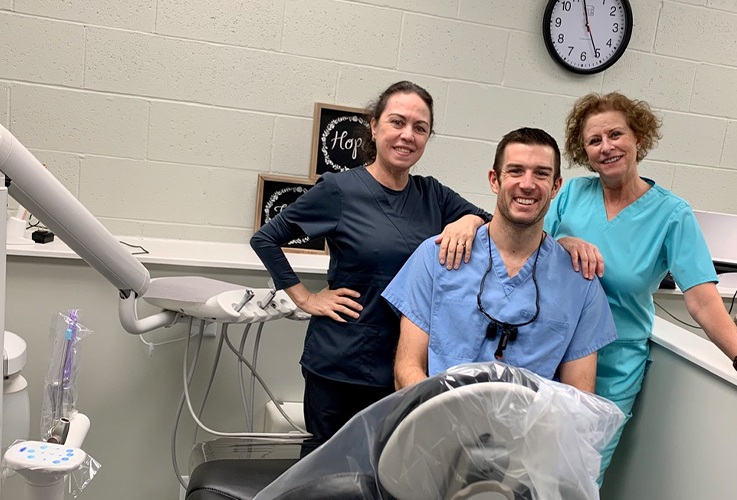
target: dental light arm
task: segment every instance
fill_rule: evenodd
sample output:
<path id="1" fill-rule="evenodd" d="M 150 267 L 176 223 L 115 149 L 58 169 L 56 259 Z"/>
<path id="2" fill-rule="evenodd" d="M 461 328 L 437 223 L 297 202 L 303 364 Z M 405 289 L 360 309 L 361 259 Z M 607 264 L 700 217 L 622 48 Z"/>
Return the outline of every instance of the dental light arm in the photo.
<path id="1" fill-rule="evenodd" d="M 0 124 L 0 171 L 5 174 L 9 195 L 26 208 L 84 260 L 120 291 L 121 298 L 126 305 L 120 304 L 121 325 L 131 333 L 138 334 L 172 324 L 177 317 L 174 311 L 163 311 L 155 315 L 138 320 L 135 308 L 135 298 L 146 293 L 150 280 L 149 271 L 125 249 L 99 221 L 4 127 Z"/>

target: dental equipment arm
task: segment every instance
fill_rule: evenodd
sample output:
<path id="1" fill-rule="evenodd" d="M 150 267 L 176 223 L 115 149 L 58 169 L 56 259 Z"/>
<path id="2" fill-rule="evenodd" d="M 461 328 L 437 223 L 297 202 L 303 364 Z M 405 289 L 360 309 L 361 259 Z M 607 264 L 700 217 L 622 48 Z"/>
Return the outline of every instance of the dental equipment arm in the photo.
<path id="1" fill-rule="evenodd" d="M 129 333 L 140 334 L 161 327 L 171 325 L 176 319 L 177 313 L 165 310 L 146 318 L 138 320 L 134 301 L 146 292 L 150 281 L 149 271 L 126 250 L 98 220 L 6 129 L 0 124 L 0 170 L 5 176 L 9 195 L 26 208 L 84 260 L 120 291 L 121 304 L 119 309 L 121 324 Z"/>

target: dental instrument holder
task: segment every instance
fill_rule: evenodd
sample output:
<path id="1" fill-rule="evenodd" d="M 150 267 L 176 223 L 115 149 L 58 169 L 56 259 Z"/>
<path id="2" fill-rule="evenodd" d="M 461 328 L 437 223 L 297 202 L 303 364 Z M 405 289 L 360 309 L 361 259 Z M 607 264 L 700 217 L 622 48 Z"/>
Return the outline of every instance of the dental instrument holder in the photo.
<path id="1" fill-rule="evenodd" d="M 90 427 L 89 417 L 76 411 L 76 382 L 79 341 L 92 332 L 79 323 L 76 310 L 71 310 L 67 315 L 60 313 L 52 330 L 54 343 L 43 396 L 41 423 L 42 441 L 17 441 L 5 452 L 3 475 L 13 470 L 25 478 L 25 500 L 63 500 L 66 490 L 76 497 L 94 477 L 101 465 L 80 449 Z"/>
<path id="2" fill-rule="evenodd" d="M 53 443 L 65 444 L 69 430 L 70 420 L 76 413 L 76 384 L 79 349 L 79 342 L 91 332 L 79 323 L 76 310 L 71 310 L 68 315 L 59 314 L 54 331 L 54 344 L 46 380 L 42 407 L 41 426 L 41 435 L 43 440 Z"/>
<path id="3" fill-rule="evenodd" d="M 272 288 L 268 292 L 265 297 L 261 300 L 257 302 L 258 306 L 262 309 L 266 309 L 272 302 L 272 301 L 275 297 L 277 292 L 276 290 Z"/>
<path id="4" fill-rule="evenodd" d="M 276 296 L 277 292 L 273 279 L 274 278 L 269 278 L 268 283 L 269 291 L 265 297 L 256 304 L 262 309 L 266 309 L 266 308 Z"/>
<path id="5" fill-rule="evenodd" d="M 70 420 L 65 417 L 61 417 L 54 420 L 54 424 L 49 431 L 50 435 L 46 442 L 52 443 L 59 444 L 65 444 L 69 433 L 70 425 Z"/>
<path id="6" fill-rule="evenodd" d="M 233 307 L 236 312 L 240 312 L 245 305 L 246 304 L 251 300 L 252 300 L 255 295 L 253 291 L 250 289 L 246 289 L 246 290 L 241 301 L 237 304 L 233 304 Z"/>

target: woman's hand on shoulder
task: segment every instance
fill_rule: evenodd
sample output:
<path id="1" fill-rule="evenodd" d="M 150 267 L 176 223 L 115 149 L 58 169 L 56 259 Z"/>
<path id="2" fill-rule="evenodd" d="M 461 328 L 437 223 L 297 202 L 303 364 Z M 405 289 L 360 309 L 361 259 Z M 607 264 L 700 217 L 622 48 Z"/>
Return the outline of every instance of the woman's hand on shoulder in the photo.
<path id="1" fill-rule="evenodd" d="M 604 261 L 603 257 L 596 246 L 582 239 L 573 237 L 563 237 L 557 240 L 566 250 L 571 256 L 573 269 L 577 272 L 581 271 L 583 276 L 587 279 L 592 280 L 596 274 L 600 279 L 604 273 Z"/>
<path id="2" fill-rule="evenodd" d="M 302 287 L 302 292 L 293 296 L 286 290 L 297 306 L 304 311 L 314 316 L 327 316 L 338 322 L 347 322 L 340 314 L 357 320 L 363 308 L 361 304 L 352 299 L 360 298 L 360 293 L 356 291 L 346 288 L 341 288 L 333 290 L 326 288 L 316 293 L 309 292 L 306 288 Z"/>
<path id="3" fill-rule="evenodd" d="M 476 215 L 469 214 L 462 217 L 452 223 L 446 225 L 441 234 L 436 238 L 435 243 L 440 243 L 439 256 L 439 261 L 441 265 L 445 265 L 448 270 L 459 268 L 462 261 L 467 264 L 470 259 L 472 246 L 477 230 L 484 222 L 482 218 Z"/>

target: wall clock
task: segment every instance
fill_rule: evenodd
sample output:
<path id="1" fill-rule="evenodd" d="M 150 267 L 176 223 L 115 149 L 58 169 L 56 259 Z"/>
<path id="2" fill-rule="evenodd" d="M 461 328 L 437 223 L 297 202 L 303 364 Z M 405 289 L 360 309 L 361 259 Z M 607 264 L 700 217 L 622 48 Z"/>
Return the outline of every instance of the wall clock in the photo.
<path id="1" fill-rule="evenodd" d="M 553 59 L 567 70 L 581 74 L 592 74 L 605 70 L 614 64 L 624 53 L 631 37 L 633 26 L 632 12 L 629 0 L 549 0 L 543 15 L 543 34 L 547 49 Z"/>

